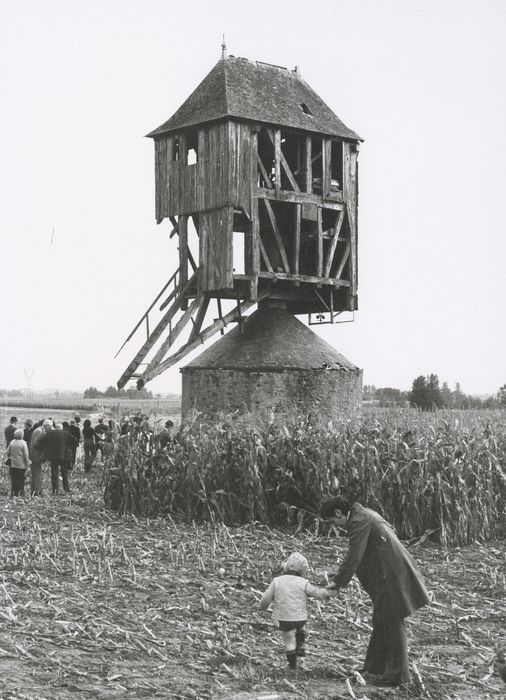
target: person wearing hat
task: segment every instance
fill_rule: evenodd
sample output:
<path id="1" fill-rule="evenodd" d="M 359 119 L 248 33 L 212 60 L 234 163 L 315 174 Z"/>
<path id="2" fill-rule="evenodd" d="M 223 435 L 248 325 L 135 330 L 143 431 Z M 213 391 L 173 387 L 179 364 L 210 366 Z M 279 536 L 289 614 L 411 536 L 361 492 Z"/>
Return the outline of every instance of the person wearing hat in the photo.
<path id="1" fill-rule="evenodd" d="M 13 416 L 10 419 L 9 425 L 5 428 L 4 432 L 6 444 L 7 447 L 14 437 L 14 434 L 17 429 L 17 425 L 18 421 L 17 417 Z"/>
<path id="2" fill-rule="evenodd" d="M 27 445 L 23 437 L 23 430 L 20 428 L 14 431 L 13 437 L 10 441 L 7 447 L 6 454 L 9 464 L 11 483 L 11 496 L 24 496 L 24 491 L 25 473 L 30 464 L 28 449 Z"/>
<path id="3" fill-rule="evenodd" d="M 301 553 L 293 552 L 282 565 L 282 575 L 275 577 L 263 595 L 260 604 L 260 610 L 266 610 L 272 602 L 273 608 L 273 618 L 277 621 L 284 640 L 285 650 L 289 668 L 293 670 L 297 668 L 297 658 L 305 655 L 305 627 L 307 619 L 307 597 L 328 598 L 336 595 L 325 588 L 317 587 L 311 584 L 308 580 L 309 567 L 307 559 Z"/>
<path id="4" fill-rule="evenodd" d="M 24 423 L 23 438 L 27 444 L 28 446 L 29 444 L 31 435 L 33 431 L 33 421 L 30 419 L 26 419 Z"/>

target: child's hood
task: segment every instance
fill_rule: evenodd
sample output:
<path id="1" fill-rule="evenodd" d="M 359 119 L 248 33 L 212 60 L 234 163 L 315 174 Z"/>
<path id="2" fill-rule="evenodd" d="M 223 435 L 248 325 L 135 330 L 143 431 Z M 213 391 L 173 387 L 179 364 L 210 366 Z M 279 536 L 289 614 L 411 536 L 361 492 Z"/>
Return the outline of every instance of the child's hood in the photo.
<path id="1" fill-rule="evenodd" d="M 298 552 L 292 552 L 283 564 L 283 572 L 291 571 L 295 571 L 299 573 L 306 578 L 309 572 L 309 567 L 307 559 L 303 555 Z"/>

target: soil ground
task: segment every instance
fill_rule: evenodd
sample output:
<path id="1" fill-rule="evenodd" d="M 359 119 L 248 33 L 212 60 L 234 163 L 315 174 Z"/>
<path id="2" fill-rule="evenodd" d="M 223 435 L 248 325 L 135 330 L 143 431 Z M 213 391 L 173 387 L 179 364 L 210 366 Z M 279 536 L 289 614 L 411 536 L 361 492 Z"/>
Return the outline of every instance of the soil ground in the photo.
<path id="1" fill-rule="evenodd" d="M 102 698 L 206 698 L 250 700 L 369 698 L 375 700 L 413 697 L 468 700 L 506 697 L 506 687 L 494 672 L 494 643 L 506 640 L 506 549 L 503 541 L 445 551 L 428 543 L 411 548 L 432 593 L 432 603 L 409 618 L 409 639 L 413 678 L 408 689 L 379 689 L 362 684 L 359 673 L 370 630 L 371 605 L 355 581 L 336 599 L 310 606 L 308 653 L 298 672 L 287 672 L 280 636 L 268 613 L 258 613 L 257 602 L 280 561 L 292 550 L 303 551 L 311 562 L 313 582 L 324 582 L 346 550 L 346 539 L 272 530 L 259 524 L 232 529 L 221 525 L 191 525 L 165 520 L 137 520 L 133 517 L 120 518 L 102 507 L 100 464 L 87 476 L 79 464 L 71 475 L 73 496 L 44 496 L 34 499 L 9 499 L 6 468 L 0 478 L 0 669 L 0 698 L 12 700 L 46 700 Z"/>

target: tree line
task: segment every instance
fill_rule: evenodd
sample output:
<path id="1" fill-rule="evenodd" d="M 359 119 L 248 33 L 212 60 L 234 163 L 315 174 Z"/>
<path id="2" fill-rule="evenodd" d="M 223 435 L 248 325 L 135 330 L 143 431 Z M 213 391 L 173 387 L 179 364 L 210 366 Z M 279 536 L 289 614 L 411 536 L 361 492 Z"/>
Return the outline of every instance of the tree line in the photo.
<path id="1" fill-rule="evenodd" d="M 450 389 L 447 382 L 443 382 L 441 386 L 437 374 L 430 374 L 426 376 L 420 375 L 414 379 L 410 391 L 404 391 L 391 387 L 378 388 L 373 385 L 364 385 L 363 390 L 363 401 L 373 401 L 381 406 L 409 406 L 423 410 L 434 410 L 443 408 L 456 409 L 491 408 L 506 407 L 506 384 L 499 389 L 496 395 L 484 398 L 467 394 L 463 392 L 459 383 L 456 383 L 454 390 Z"/>
<path id="2" fill-rule="evenodd" d="M 111 385 L 102 392 L 93 386 L 88 387 L 84 392 L 83 397 L 86 399 L 108 398 L 129 399 L 153 399 L 153 395 L 151 391 L 148 390 L 144 387 L 140 390 L 133 388 L 119 390 Z"/>

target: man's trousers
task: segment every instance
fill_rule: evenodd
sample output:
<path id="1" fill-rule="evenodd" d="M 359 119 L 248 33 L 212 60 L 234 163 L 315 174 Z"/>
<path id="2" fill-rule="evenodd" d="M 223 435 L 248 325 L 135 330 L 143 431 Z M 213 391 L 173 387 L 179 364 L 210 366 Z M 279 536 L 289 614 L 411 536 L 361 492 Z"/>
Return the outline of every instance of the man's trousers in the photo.
<path id="1" fill-rule="evenodd" d="M 407 644 L 407 639 L 404 619 L 383 619 L 373 612 L 373 628 L 368 647 L 363 671 L 376 675 L 381 676 L 382 680 L 395 683 L 408 683 L 410 677 Z"/>

